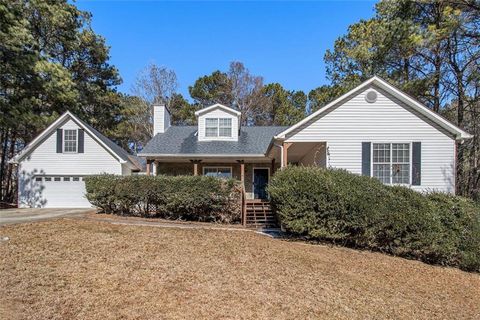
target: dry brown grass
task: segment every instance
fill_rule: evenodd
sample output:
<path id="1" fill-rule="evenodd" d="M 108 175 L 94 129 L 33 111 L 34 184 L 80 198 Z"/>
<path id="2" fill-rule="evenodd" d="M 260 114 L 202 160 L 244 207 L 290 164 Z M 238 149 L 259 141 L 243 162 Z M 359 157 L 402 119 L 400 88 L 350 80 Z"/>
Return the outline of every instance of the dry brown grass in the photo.
<path id="1" fill-rule="evenodd" d="M 0 235 L 11 237 L 10 241 L 0 243 L 0 319 L 244 319 L 367 319 L 404 318 L 441 319 L 480 318 L 480 276 L 453 269 L 437 267 L 380 254 L 333 247 L 275 240 L 252 232 L 161 228 L 117 225 L 92 221 L 59 220 L 48 222 L 1 227 Z"/>

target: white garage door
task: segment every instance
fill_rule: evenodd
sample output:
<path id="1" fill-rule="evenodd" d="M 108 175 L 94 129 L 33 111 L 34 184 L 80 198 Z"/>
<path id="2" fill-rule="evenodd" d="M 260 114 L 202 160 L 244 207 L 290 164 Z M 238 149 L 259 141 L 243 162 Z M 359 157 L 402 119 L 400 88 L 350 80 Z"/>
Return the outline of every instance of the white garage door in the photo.
<path id="1" fill-rule="evenodd" d="M 41 186 L 42 207 L 51 208 L 77 208 L 92 207 L 92 206 L 85 197 L 85 184 L 82 177 L 68 176 L 44 176 L 35 178 L 35 183 Z"/>

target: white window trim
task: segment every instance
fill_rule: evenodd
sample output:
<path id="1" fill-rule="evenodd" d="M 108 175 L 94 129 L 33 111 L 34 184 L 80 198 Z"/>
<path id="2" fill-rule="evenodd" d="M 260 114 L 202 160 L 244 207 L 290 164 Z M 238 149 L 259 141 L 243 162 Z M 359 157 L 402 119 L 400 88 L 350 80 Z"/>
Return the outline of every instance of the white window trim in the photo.
<path id="1" fill-rule="evenodd" d="M 205 177 L 205 169 L 217 169 L 218 172 L 218 169 L 229 169 L 230 173 L 230 178 L 233 178 L 233 170 L 232 166 L 204 166 L 202 169 L 202 173 Z"/>
<path id="2" fill-rule="evenodd" d="M 390 160 L 389 164 L 390 168 L 390 180 L 388 184 L 388 185 L 392 185 L 411 186 L 412 184 L 412 171 L 413 173 L 412 166 L 413 168 L 412 162 L 412 158 L 413 154 L 412 149 L 412 142 L 395 142 L 375 141 L 371 141 L 370 163 L 370 167 L 371 177 L 374 177 L 373 172 L 374 161 L 373 160 L 374 144 L 389 144 L 390 146 Z M 393 183 L 392 180 L 392 169 L 393 165 L 392 158 L 393 151 L 392 148 L 392 144 L 408 144 L 409 146 L 409 183 Z"/>
<path id="3" fill-rule="evenodd" d="M 233 136 L 233 119 L 228 117 L 208 117 L 210 118 L 205 118 L 205 132 L 204 136 L 207 138 L 232 138 Z M 220 135 L 220 128 L 224 129 L 226 128 L 230 128 L 230 135 Z M 211 129 L 214 128 L 216 129 L 216 135 L 213 136 L 207 135 L 207 128 Z M 220 120 L 228 120 L 226 119 L 230 120 L 230 126 L 221 126 L 220 124 Z M 208 120 L 216 120 L 216 125 L 215 127 L 211 126 L 207 126 Z"/>
<path id="4" fill-rule="evenodd" d="M 63 133 L 62 146 L 62 152 L 68 154 L 77 154 L 78 152 L 78 129 L 63 129 L 62 135 Z M 65 139 L 66 131 L 76 131 L 76 151 L 65 151 L 65 144 L 66 140 Z M 70 139 L 69 141 L 71 141 Z"/>

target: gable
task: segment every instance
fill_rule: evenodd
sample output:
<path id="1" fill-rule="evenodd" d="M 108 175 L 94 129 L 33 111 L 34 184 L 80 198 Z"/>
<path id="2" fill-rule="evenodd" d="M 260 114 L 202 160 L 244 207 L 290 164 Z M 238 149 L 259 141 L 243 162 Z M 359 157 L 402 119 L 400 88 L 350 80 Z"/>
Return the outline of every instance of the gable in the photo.
<path id="1" fill-rule="evenodd" d="M 33 173 L 51 175 L 71 174 L 84 175 L 103 173 L 122 174 L 122 166 L 116 157 L 109 152 L 90 134 L 85 131 L 84 138 L 84 153 L 57 153 L 57 131 L 53 130 L 41 140 L 38 144 L 19 160 L 21 173 Z M 69 119 L 56 128 L 64 130 L 77 130 L 82 128 L 77 123 Z"/>
<path id="2" fill-rule="evenodd" d="M 472 138 L 472 135 L 471 135 L 442 117 L 389 83 L 382 79 L 375 76 L 323 107 L 275 137 L 279 139 L 285 139 L 286 136 L 306 125 L 316 119 L 338 108 L 341 104 L 369 88 L 375 88 L 391 95 L 393 100 L 396 100 L 398 105 L 407 106 L 412 113 L 418 116 L 422 116 L 430 121 L 430 123 L 442 128 L 450 133 L 456 140 L 460 140 Z M 365 99 L 361 104 L 368 103 Z M 356 115 L 352 114 L 352 118 Z"/>
<path id="3" fill-rule="evenodd" d="M 131 160 L 131 156 L 124 150 L 92 127 L 87 124 L 76 117 L 71 113 L 67 111 L 55 121 L 32 141 L 16 156 L 9 162 L 14 163 L 18 163 L 22 161 L 49 139 L 55 139 L 55 149 L 53 149 L 57 155 L 62 154 L 57 152 L 57 148 L 60 148 L 60 143 L 57 138 L 57 129 L 63 129 L 64 125 L 66 129 L 75 129 L 77 130 L 81 128 L 84 133 L 82 135 L 84 140 L 88 135 L 90 144 L 95 144 L 98 148 L 102 148 L 102 153 L 106 152 L 118 162 L 126 165 L 133 170 L 142 170 L 135 162 Z"/>
<path id="4" fill-rule="evenodd" d="M 455 135 L 399 99 L 395 96 L 376 85 L 371 84 L 353 95 L 339 102 L 334 106 L 324 110 L 308 120 L 285 135 L 286 141 L 311 141 L 334 136 L 347 138 L 356 135 L 378 139 L 388 136 L 395 137 L 414 133 L 420 137 L 424 135 L 444 136 L 455 140 Z M 370 91 L 376 93 L 377 98 L 372 104 L 367 101 L 367 95 Z"/>

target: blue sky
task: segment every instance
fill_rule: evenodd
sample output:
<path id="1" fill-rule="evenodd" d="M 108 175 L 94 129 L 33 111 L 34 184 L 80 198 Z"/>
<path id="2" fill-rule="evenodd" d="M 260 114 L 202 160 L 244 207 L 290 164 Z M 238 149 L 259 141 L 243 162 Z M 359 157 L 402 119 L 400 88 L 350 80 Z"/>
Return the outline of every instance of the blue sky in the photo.
<path id="1" fill-rule="evenodd" d="M 374 1 L 323 1 L 289 2 L 282 1 L 244 2 L 234 1 L 226 2 L 212 1 L 208 2 L 114 1 L 95 1 L 77 0 L 76 5 L 81 9 L 93 13 L 92 24 L 95 31 L 106 38 L 107 43 L 111 48 L 111 61 L 119 70 L 124 83 L 118 89 L 123 92 L 130 93 L 131 87 L 138 72 L 151 62 L 173 69 L 177 75 L 179 86 L 178 91 L 188 98 L 188 86 L 193 84 L 197 78 L 217 70 L 227 71 L 230 61 L 242 61 L 252 74 L 264 76 L 265 83 L 280 82 L 286 89 L 309 91 L 327 82 L 323 57 L 326 50 L 333 47 L 334 39 L 346 33 L 349 25 L 362 19 L 367 19 L 374 15 Z"/>

